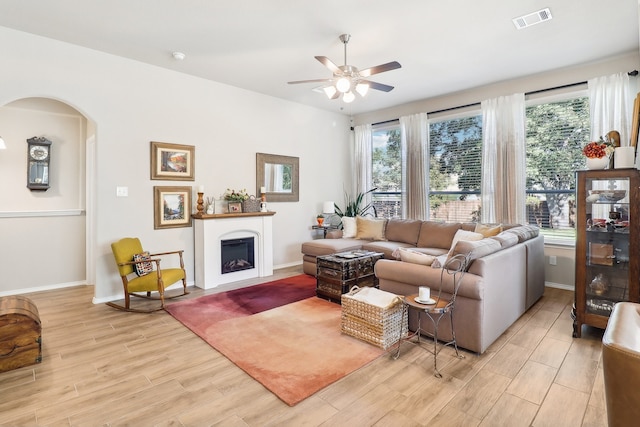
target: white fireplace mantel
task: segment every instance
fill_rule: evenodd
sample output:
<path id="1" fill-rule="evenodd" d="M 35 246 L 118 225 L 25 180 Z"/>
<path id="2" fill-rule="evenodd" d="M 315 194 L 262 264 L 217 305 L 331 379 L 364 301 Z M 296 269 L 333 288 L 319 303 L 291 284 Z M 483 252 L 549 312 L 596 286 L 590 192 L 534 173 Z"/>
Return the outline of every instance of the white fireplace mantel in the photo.
<path id="1" fill-rule="evenodd" d="M 258 212 L 254 213 L 199 215 L 194 215 L 195 251 L 195 286 L 205 289 L 213 288 L 219 285 L 252 278 L 269 276 L 273 274 L 273 249 L 272 218 L 275 212 Z M 222 274 L 221 245 L 222 240 L 241 238 L 255 237 L 254 248 L 255 268 L 230 273 Z"/>

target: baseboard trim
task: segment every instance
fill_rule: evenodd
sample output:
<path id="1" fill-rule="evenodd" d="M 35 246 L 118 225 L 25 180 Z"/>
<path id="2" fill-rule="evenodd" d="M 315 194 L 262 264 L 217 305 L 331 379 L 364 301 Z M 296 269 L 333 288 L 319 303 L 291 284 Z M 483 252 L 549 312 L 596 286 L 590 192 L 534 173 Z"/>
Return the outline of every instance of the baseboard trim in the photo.
<path id="1" fill-rule="evenodd" d="M 78 286 L 86 286 L 86 281 L 74 281 L 76 282 L 71 282 L 56 284 L 47 285 L 28 288 L 23 288 L 0 292 L 0 297 L 4 296 L 37 292 L 66 288 Z"/>
<path id="2" fill-rule="evenodd" d="M 274 265 L 273 269 L 275 270 L 280 269 L 292 267 L 302 265 L 303 262 L 301 261 L 295 261 L 297 262 L 293 262 L 284 264 Z"/>
<path id="3" fill-rule="evenodd" d="M 561 289 L 571 291 L 575 291 L 575 287 L 570 285 L 551 282 L 545 281 L 545 286 L 547 287 Z"/>

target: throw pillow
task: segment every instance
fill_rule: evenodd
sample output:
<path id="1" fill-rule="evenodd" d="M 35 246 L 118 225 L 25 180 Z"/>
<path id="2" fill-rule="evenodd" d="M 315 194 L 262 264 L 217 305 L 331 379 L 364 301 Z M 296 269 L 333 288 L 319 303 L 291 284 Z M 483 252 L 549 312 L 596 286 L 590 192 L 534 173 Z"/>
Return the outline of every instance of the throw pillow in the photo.
<path id="1" fill-rule="evenodd" d="M 491 237 L 499 234 L 502 230 L 502 225 L 498 224 L 485 224 L 477 223 L 474 231 L 481 234 L 485 237 Z"/>
<path id="2" fill-rule="evenodd" d="M 342 217 L 343 233 L 342 237 L 345 238 L 355 238 L 357 231 L 356 218 L 352 217 Z"/>
<path id="3" fill-rule="evenodd" d="M 451 256 L 456 245 L 460 241 L 476 241 L 481 240 L 485 237 L 482 234 L 474 232 L 467 231 L 460 229 L 455 233 L 448 255 Z"/>
<path id="4" fill-rule="evenodd" d="M 436 257 L 435 256 L 426 254 L 412 250 L 407 248 L 400 247 L 398 248 L 400 259 L 401 261 L 411 263 L 429 266 L 431 265 Z"/>
<path id="5" fill-rule="evenodd" d="M 368 218 L 357 216 L 356 219 L 356 226 L 357 228 L 356 239 L 375 240 L 382 241 L 380 240 L 385 240 L 385 231 L 386 219 L 378 219 Z"/>
<path id="6" fill-rule="evenodd" d="M 139 254 L 135 254 L 132 260 L 139 263 L 135 264 L 135 271 L 138 276 L 143 276 L 148 274 L 153 271 L 153 263 L 149 261 L 146 261 L 150 259 L 149 253 L 150 252 L 146 251 Z M 146 262 L 139 262 L 137 261 L 144 261 Z"/>

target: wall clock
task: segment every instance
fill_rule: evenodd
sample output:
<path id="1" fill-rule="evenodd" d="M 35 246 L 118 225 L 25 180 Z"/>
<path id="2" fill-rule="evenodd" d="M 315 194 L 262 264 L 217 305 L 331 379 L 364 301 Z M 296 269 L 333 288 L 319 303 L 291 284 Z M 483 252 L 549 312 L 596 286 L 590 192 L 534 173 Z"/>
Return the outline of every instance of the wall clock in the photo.
<path id="1" fill-rule="evenodd" d="M 52 142 L 43 137 L 33 137 L 27 140 L 28 145 L 27 160 L 27 188 L 33 190 L 45 191 L 49 189 L 49 172 L 51 148 Z"/>

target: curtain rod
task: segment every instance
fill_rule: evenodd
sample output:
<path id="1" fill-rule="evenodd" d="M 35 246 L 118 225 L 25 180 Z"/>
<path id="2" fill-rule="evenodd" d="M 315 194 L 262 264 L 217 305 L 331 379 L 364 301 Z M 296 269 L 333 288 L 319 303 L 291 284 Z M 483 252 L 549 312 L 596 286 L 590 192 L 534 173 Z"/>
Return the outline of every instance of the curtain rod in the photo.
<path id="1" fill-rule="evenodd" d="M 543 89 L 527 92 L 524 94 L 527 96 L 546 92 L 561 89 L 577 86 L 583 85 L 589 83 L 586 81 L 579 82 Z M 477 102 L 459 106 L 427 112 L 427 115 L 435 114 L 471 107 L 473 107 L 481 105 L 481 102 Z M 385 121 L 372 124 L 373 125 L 380 125 L 394 122 L 400 119 L 393 119 Z M 627 73 L 630 76 L 634 77 L 639 74 L 638 70 L 633 70 Z"/>

